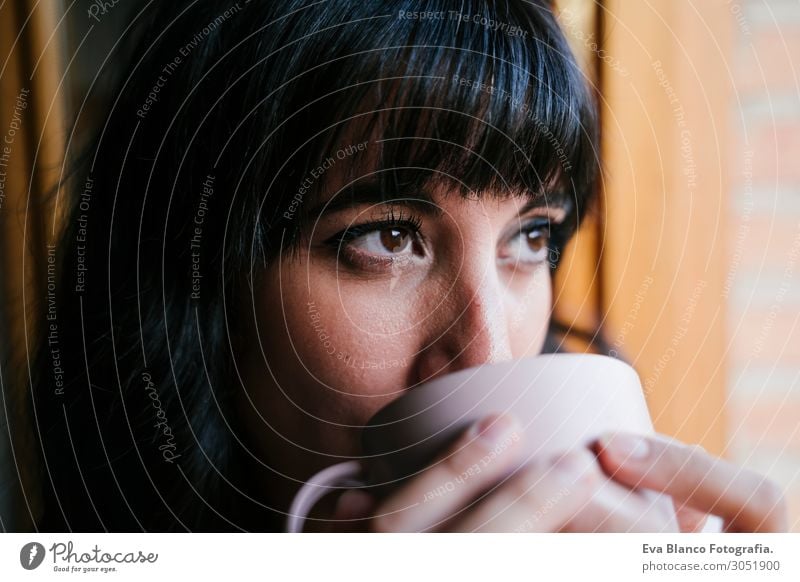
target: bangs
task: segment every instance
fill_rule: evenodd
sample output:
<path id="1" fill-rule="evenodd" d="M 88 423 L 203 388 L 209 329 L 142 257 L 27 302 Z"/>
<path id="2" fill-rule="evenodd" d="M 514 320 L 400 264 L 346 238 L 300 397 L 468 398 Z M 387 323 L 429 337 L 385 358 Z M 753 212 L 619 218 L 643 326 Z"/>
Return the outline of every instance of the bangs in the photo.
<path id="1" fill-rule="evenodd" d="M 348 20 L 311 34 L 309 38 L 326 58 L 309 64 L 308 71 L 286 86 L 283 98 L 303 96 L 295 110 L 286 113 L 290 120 L 283 138 L 292 143 L 291 156 L 282 167 L 291 180 L 282 185 L 283 192 L 302 192 L 299 214 L 334 194 L 340 187 L 367 177 L 378 184 L 388 198 L 422 189 L 456 192 L 463 196 L 534 196 L 569 210 L 568 221 L 577 229 L 585 207 L 592 198 L 598 165 L 596 146 L 596 116 L 593 100 L 584 79 L 549 8 L 530 3 L 475 1 L 464 3 L 460 17 L 443 2 L 426 2 L 427 13 L 406 13 L 399 2 L 380 3 L 396 7 L 389 16 L 364 20 L 357 7 L 345 16 Z M 277 218 L 294 235 L 301 221 Z M 298 196 L 282 205 L 281 211 L 297 203 Z M 334 171 L 318 171 L 330 160 Z M 301 187 L 309 176 L 316 176 L 309 187 Z M 355 148 L 364 148 L 363 153 L 348 154 Z"/>

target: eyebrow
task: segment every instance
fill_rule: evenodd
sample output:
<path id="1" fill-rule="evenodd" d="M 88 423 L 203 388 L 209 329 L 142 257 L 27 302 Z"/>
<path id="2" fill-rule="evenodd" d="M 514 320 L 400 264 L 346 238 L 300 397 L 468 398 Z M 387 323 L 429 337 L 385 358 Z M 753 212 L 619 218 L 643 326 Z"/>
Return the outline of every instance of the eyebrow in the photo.
<path id="1" fill-rule="evenodd" d="M 423 188 L 417 189 L 413 195 L 399 191 L 400 187 L 382 185 L 378 180 L 362 180 L 343 189 L 332 198 L 315 206 L 307 212 L 306 217 L 318 217 L 324 214 L 331 214 L 361 206 L 369 206 L 387 203 L 396 203 L 413 208 L 421 214 L 433 217 L 440 217 L 444 212 L 442 208 L 434 202 L 433 197 L 429 191 Z M 569 198 L 559 191 L 543 195 L 522 195 L 530 198 L 526 204 L 520 208 L 519 216 L 537 208 L 553 208 L 564 209 L 569 213 L 571 206 Z"/>

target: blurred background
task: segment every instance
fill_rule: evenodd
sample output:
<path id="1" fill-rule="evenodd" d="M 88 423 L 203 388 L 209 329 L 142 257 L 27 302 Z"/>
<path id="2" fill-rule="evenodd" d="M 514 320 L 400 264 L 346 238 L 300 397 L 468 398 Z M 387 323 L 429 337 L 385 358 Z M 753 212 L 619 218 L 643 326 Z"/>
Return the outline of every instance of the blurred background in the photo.
<path id="1" fill-rule="evenodd" d="M 614 355 L 630 361 L 639 373 L 657 429 L 772 477 L 787 493 L 792 530 L 800 531 L 800 134 L 800 0 L 560 0 L 556 8 L 565 31 L 598 98 L 602 114 L 604 171 L 601 212 L 588 221 L 568 249 L 555 284 L 555 315 L 567 324 L 563 340 L 574 351 L 599 351 L 598 328 Z M 115 50 L 126 42 L 126 27 L 147 2 L 6 0 L 0 4 L 0 384 L 0 529 L 11 532 L 29 528 L 38 504 L 31 437 L 35 427 L 24 404 L 35 321 L 47 314 L 47 259 L 60 216 L 59 197 L 52 191 L 92 126 L 99 120 L 119 69 Z"/>
<path id="2" fill-rule="evenodd" d="M 769 2 L 743 2 L 732 50 L 735 96 L 729 113 L 733 132 L 727 153 L 731 160 L 729 199 L 729 224 L 727 230 L 730 294 L 727 304 L 727 330 L 731 348 L 727 363 L 729 374 L 726 393 L 730 394 L 728 435 L 730 457 L 769 475 L 785 486 L 796 532 L 800 530 L 800 307 L 800 83 L 800 2 L 776 0 Z"/>

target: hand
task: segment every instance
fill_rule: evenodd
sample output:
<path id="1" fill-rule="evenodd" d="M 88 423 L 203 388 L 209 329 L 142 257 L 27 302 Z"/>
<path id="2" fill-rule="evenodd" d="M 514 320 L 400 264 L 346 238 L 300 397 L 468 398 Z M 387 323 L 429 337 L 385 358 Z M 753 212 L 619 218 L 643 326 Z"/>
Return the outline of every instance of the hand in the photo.
<path id="1" fill-rule="evenodd" d="M 756 473 L 710 455 L 699 446 L 689 446 L 663 436 L 648 437 L 623 433 L 602 438 L 598 444 L 598 457 L 605 471 L 616 481 L 634 488 L 646 488 L 664 492 L 672 496 L 683 530 L 695 531 L 702 528 L 705 512 L 721 516 L 725 521 L 724 532 L 781 532 L 787 530 L 788 522 L 786 504 L 780 489 L 775 483 Z"/>
<path id="2" fill-rule="evenodd" d="M 668 531 L 674 527 L 674 517 L 652 503 L 642 491 L 634 491 L 606 476 L 592 451 L 582 448 L 555 457 L 534 459 L 509 476 L 510 472 L 520 463 L 522 432 L 513 417 L 505 415 L 485 419 L 464 433 L 459 440 L 426 469 L 379 502 L 360 491 L 350 491 L 342 496 L 333 518 L 342 525 L 341 529 L 384 532 L 425 531 L 487 531 L 506 532 L 523 531 L 538 532 L 561 531 Z"/>

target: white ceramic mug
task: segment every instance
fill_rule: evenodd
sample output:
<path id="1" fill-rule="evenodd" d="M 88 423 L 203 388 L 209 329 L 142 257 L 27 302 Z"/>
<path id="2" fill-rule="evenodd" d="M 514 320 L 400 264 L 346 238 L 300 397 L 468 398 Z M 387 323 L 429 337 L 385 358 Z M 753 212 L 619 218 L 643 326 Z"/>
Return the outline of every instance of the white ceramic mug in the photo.
<path id="1" fill-rule="evenodd" d="M 286 529 L 290 532 L 301 532 L 309 512 L 322 497 L 335 489 L 367 487 L 377 491 L 386 491 L 422 470 L 472 423 L 492 413 L 511 412 L 521 421 L 525 451 L 520 457 L 520 466 L 537 455 L 557 454 L 579 446 L 590 446 L 602 433 L 621 430 L 645 434 L 654 433 L 638 375 L 635 370 L 620 360 L 595 354 L 545 354 L 539 356 L 468 368 L 432 380 L 410 390 L 376 413 L 362 430 L 362 459 L 336 464 L 317 473 L 300 488 L 290 507 Z M 671 498 L 651 491 L 643 491 L 644 495 L 660 506 L 673 523 L 669 531 L 678 531 Z"/>

